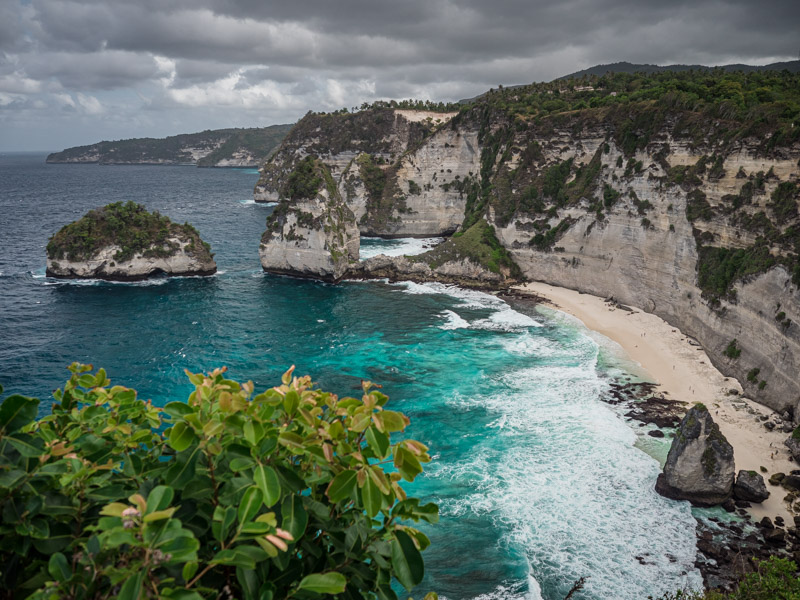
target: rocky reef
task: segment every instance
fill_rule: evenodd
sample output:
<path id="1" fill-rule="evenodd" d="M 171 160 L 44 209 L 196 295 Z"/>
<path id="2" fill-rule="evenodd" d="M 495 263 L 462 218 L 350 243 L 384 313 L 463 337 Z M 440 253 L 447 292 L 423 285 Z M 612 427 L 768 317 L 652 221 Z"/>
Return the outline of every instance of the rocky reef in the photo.
<path id="1" fill-rule="evenodd" d="M 302 118 L 264 168 L 254 193 L 257 201 L 285 201 L 287 182 L 300 160 L 313 155 L 329 168 L 332 181 L 362 235 L 393 236 L 453 235 L 444 247 L 418 257 L 355 266 L 356 276 L 442 277 L 448 269 L 465 282 L 474 276 L 498 288 L 523 277 L 606 297 L 653 312 L 700 342 L 717 369 L 741 382 L 747 395 L 776 410 L 799 415 L 800 383 L 794 375 L 800 360 L 800 127 L 796 127 L 798 75 L 786 74 L 668 74 L 610 75 L 491 91 L 454 112 L 403 110 L 384 103 L 354 113 L 310 114 Z M 496 241 L 464 258 L 456 240 L 482 222 Z"/>
<path id="2" fill-rule="evenodd" d="M 704 405 L 695 405 L 686 414 L 675 433 L 663 471 L 658 477 L 655 491 L 667 497 L 680 500 L 688 500 L 698 506 L 712 506 L 721 504 L 731 498 L 734 482 L 734 457 L 733 448 L 721 432 Z"/>
<path id="3" fill-rule="evenodd" d="M 118 281 L 135 281 L 158 275 L 185 276 L 205 276 L 214 274 L 217 268 L 208 244 L 203 241 L 196 230 L 189 224 L 179 225 L 171 222 L 168 217 L 149 212 L 142 206 L 132 202 L 111 204 L 91 211 L 80 219 L 64 227 L 51 237 L 47 246 L 47 276 L 66 279 L 90 278 Z"/>

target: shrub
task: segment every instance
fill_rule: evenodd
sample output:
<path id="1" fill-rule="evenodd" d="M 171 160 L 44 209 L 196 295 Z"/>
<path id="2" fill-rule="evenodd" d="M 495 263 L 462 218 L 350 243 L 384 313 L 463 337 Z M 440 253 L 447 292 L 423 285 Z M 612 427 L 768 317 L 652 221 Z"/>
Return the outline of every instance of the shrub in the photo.
<path id="1" fill-rule="evenodd" d="M 767 560 L 757 562 L 757 572 L 747 574 L 738 583 L 733 591 L 724 593 L 717 590 L 711 590 L 704 593 L 688 591 L 664 594 L 659 600 L 800 600 L 800 580 L 797 576 L 797 565 L 789 559 L 772 556 Z"/>
<path id="2" fill-rule="evenodd" d="M 306 199 L 316 197 L 317 193 L 322 185 L 323 181 L 318 172 L 317 165 L 317 159 L 313 156 L 309 155 L 304 158 L 297 164 L 292 172 L 289 176 L 284 189 L 284 195 L 293 200 L 302 198 Z"/>
<path id="3" fill-rule="evenodd" d="M 195 388 L 186 402 L 170 402 L 162 409 L 138 399 L 135 390 L 109 385 L 105 370 L 75 363 L 64 389 L 55 391 L 51 414 L 35 422 L 39 400 L 13 394 L 0 404 L 0 588 L 2 597 L 43 599 L 154 598 L 189 600 L 226 596 L 242 598 L 317 598 L 323 593 L 350 599 L 369 597 L 394 600 L 393 578 L 409 589 L 420 582 L 424 573 L 421 552 L 429 540 L 408 521 L 437 521 L 438 508 L 405 495 L 400 480 L 413 481 L 429 458 L 426 446 L 409 439 L 392 443 L 390 434 L 404 430 L 409 420 L 400 413 L 384 409 L 388 398 L 365 381 L 361 399 L 341 398 L 315 388 L 308 377 L 292 377 L 292 368 L 283 375 L 281 385 L 253 396 L 253 382 L 241 384 L 224 378 L 225 367 L 206 375 L 186 372 Z M 382 465 L 392 461 L 396 470 L 388 474 Z"/>
<path id="4" fill-rule="evenodd" d="M 758 376 L 760 372 L 760 368 L 754 368 L 749 371 L 748 372 L 746 377 L 748 382 L 756 384 L 757 380 L 757 376 Z"/>
<path id="5" fill-rule="evenodd" d="M 736 339 L 732 339 L 727 346 L 723 353 L 727 357 L 731 359 L 738 359 L 741 354 L 741 350 Z"/>

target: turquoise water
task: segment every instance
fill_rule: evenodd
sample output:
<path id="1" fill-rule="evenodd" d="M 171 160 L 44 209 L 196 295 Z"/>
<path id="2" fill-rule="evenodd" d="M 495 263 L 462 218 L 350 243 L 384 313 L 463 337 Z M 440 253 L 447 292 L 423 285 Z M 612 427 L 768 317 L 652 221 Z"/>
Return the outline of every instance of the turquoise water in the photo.
<path id="1" fill-rule="evenodd" d="M 251 203 L 251 191 L 258 175 L 252 171 L 166 167 L 101 167 L 90 165 L 44 165 L 42 155 L 0 156 L 0 256 L 0 381 L 7 389 L 46 397 L 66 376 L 65 366 L 74 360 L 105 366 L 114 382 L 134 387 L 158 404 L 186 397 L 190 389 L 182 369 L 201 370 L 227 364 L 234 378 L 254 380 L 258 389 L 272 385 L 290 364 L 311 375 L 324 387 L 345 395 L 359 388 L 361 378 L 382 383 L 394 407 L 412 417 L 410 435 L 429 445 L 434 459 L 412 491 L 440 503 L 442 522 L 426 529 L 433 543 L 426 555 L 427 576 L 423 586 L 449 598 L 563 598 L 575 579 L 588 576 L 586 588 L 575 599 L 633 599 L 696 584 L 694 522 L 688 505 L 663 499 L 652 490 L 659 463 L 637 447 L 637 434 L 601 399 L 625 365 L 568 316 L 519 302 L 511 305 L 491 295 L 433 284 L 349 282 L 336 286 L 265 275 L 258 264 L 258 242 L 271 207 Z M 135 284 L 53 281 L 44 277 L 44 247 L 49 235 L 90 208 L 131 198 L 178 220 L 192 222 L 216 252 L 220 273 L 209 279 L 164 279 Z"/>

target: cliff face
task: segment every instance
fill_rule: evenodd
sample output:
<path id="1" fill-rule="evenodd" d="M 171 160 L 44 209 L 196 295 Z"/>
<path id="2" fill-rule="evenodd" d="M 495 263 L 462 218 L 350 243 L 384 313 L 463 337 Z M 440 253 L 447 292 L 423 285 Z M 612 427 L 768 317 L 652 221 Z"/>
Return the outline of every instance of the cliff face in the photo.
<path id="1" fill-rule="evenodd" d="M 259 253 L 263 270 L 273 273 L 315 278 L 335 282 L 340 280 L 351 264 L 358 261 L 360 241 L 353 214 L 342 200 L 334 184 L 328 168 L 319 161 L 308 158 L 300 163 L 295 172 L 293 198 L 284 199 L 267 220 L 267 229 L 262 237 Z"/>
<path id="2" fill-rule="evenodd" d="M 217 267 L 215 261 L 209 256 L 201 256 L 194 252 L 188 241 L 175 237 L 167 240 L 180 248 L 171 256 L 148 256 L 144 253 L 138 253 L 130 259 L 120 261 L 114 258 L 121 248 L 115 245 L 104 247 L 91 257 L 83 260 L 47 259 L 46 275 L 50 277 L 73 279 L 102 279 L 112 281 L 139 281 L 155 275 L 163 274 L 173 276 L 207 276 L 216 273 Z"/>
<path id="3" fill-rule="evenodd" d="M 46 159 L 46 163 L 96 163 L 110 165 L 152 164 L 161 165 L 195 165 L 205 167 L 259 167 L 280 143 L 292 125 L 276 125 L 263 128 L 211 130 L 193 134 L 182 134 L 161 139 L 145 138 L 101 142 L 87 146 L 75 147 L 51 154 Z"/>
<path id="4" fill-rule="evenodd" d="M 456 235 L 442 246 L 414 259 L 381 260 L 351 268 L 353 276 L 436 278 L 449 270 L 453 281 L 471 280 L 475 285 L 501 285 L 521 276 L 616 299 L 655 313 L 699 341 L 720 371 L 738 379 L 751 397 L 777 410 L 795 409 L 800 397 L 796 368 L 800 363 L 800 141 L 792 125 L 773 116 L 759 121 L 735 120 L 731 102 L 719 100 L 702 111 L 685 108 L 699 105 L 697 98 L 668 94 L 661 101 L 618 103 L 611 93 L 613 78 L 602 91 L 573 93 L 546 83 L 541 89 L 489 93 L 455 115 L 440 113 L 440 122 L 387 109 L 369 110 L 353 115 L 310 115 L 301 121 L 266 167 L 255 193 L 258 199 L 285 199 L 285 185 L 296 163 L 307 155 L 317 156 L 329 167 L 340 198 L 352 212 L 361 234 L 387 236 Z M 788 104 L 775 103 L 749 109 L 748 115 L 789 114 Z M 798 86 L 794 78 L 770 79 L 780 93 Z M 571 101 L 584 108 L 550 114 L 535 107 L 562 107 Z M 731 82 L 704 78 L 715 97 Z M 591 94 L 600 108 L 585 108 Z"/>
<path id="5" fill-rule="evenodd" d="M 455 232 L 463 221 L 466 199 L 461 182 L 477 173 L 480 156 L 476 131 L 447 128 L 445 124 L 456 114 L 406 110 L 376 109 L 348 115 L 307 115 L 292 131 L 276 154 L 262 169 L 262 175 L 255 189 L 255 201 L 276 202 L 285 197 L 284 186 L 295 165 L 307 155 L 318 156 L 330 169 L 340 194 L 355 216 L 360 232 L 365 235 L 394 237 L 447 235 Z"/>
<path id="6" fill-rule="evenodd" d="M 554 132 L 559 144 L 548 144 L 551 139 L 534 138 L 543 147 L 542 169 L 571 160 L 585 170 L 593 158 L 600 157 L 600 168 L 592 192 L 571 206 L 549 213 L 556 205 L 549 203 L 540 214 L 515 213 L 513 219 L 499 219 L 498 211 L 490 207 L 490 218 L 503 245 L 509 250 L 526 277 L 606 297 L 610 296 L 654 313 L 701 342 L 712 361 L 723 373 L 736 377 L 750 396 L 778 410 L 794 409 L 800 394 L 795 370 L 800 361 L 800 294 L 787 267 L 780 264 L 737 280 L 729 293 L 717 297 L 699 282 L 699 272 L 708 264 L 699 255 L 711 248 L 750 249 L 764 232 L 751 224 L 757 214 L 773 213 L 771 198 L 782 183 L 797 182 L 799 149 L 795 148 L 790 158 L 756 156 L 753 149 L 743 145 L 722 160 L 716 178 L 710 173 L 701 174 L 690 184 L 679 185 L 669 181 L 675 167 L 696 165 L 705 155 L 701 149 L 691 151 L 673 140 L 666 155 L 658 143 L 628 159 L 602 130 L 587 130 L 575 137 Z M 730 196 L 736 196 L 760 173 L 774 174 L 763 182 L 763 189 L 746 205 L 730 211 Z M 641 171 L 626 168 L 630 160 L 642 163 Z M 709 206 L 696 207 L 700 191 Z M 770 249 L 777 255 L 782 250 L 777 243 Z M 558 232 L 548 241 L 547 232 Z"/>

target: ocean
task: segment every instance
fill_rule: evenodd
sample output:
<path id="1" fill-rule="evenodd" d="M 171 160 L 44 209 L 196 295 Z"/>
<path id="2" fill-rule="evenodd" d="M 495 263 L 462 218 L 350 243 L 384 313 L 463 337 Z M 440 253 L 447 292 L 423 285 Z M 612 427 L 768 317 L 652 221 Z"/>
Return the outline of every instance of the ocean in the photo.
<path id="1" fill-rule="evenodd" d="M 334 285 L 263 274 L 257 248 L 271 207 L 252 202 L 256 170 L 145 166 L 46 165 L 44 153 L 0 156 L 0 382 L 7 390 L 41 397 L 45 411 L 51 393 L 67 378 L 66 366 L 75 360 L 104 367 L 114 383 L 132 387 L 158 405 L 187 397 L 191 387 L 183 372 L 227 366 L 233 379 L 254 380 L 257 390 L 273 386 L 290 365 L 341 396 L 355 393 L 364 378 L 381 384 L 393 407 L 412 418 L 409 435 L 429 445 L 434 459 L 408 491 L 440 504 L 441 523 L 424 528 L 433 543 L 425 553 L 426 577 L 415 596 L 432 589 L 448 599 L 562 599 L 577 578 L 586 577 L 586 586 L 572 598 L 633 600 L 702 584 L 695 564 L 695 522 L 688 504 L 664 499 L 652 490 L 668 442 L 651 438 L 602 401 L 613 380 L 635 377 L 636 369 L 612 345 L 564 314 L 523 301 L 506 301 L 489 294 L 436 284 L 351 282 Z M 177 221 L 192 223 L 216 253 L 219 273 L 211 278 L 177 278 L 125 284 L 94 281 L 57 281 L 44 276 L 47 239 L 62 226 L 109 202 L 134 200 Z M 368 240 L 363 243 L 368 252 L 420 252 L 436 240 Z"/>

